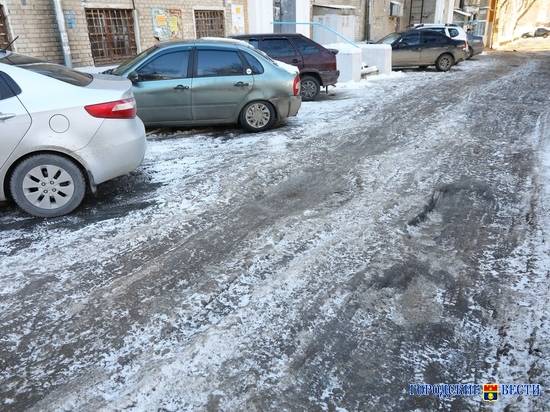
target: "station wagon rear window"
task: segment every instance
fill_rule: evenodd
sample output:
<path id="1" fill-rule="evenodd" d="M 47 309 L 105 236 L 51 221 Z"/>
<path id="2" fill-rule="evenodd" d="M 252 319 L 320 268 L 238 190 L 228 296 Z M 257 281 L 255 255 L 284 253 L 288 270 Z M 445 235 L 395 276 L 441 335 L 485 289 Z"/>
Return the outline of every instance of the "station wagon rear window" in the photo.
<path id="1" fill-rule="evenodd" d="M 34 58 L 13 53 L 1 59 L 0 60 L 1 63 L 8 64 L 56 79 L 57 80 L 74 85 L 83 87 L 88 85 L 92 82 L 93 78 L 90 74 L 79 72 L 58 64 L 50 63 Z"/>

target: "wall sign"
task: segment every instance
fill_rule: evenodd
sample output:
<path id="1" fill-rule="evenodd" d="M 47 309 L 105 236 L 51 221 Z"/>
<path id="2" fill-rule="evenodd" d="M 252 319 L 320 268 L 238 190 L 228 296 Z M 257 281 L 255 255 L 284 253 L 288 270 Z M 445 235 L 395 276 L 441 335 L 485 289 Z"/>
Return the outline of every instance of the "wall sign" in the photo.
<path id="1" fill-rule="evenodd" d="M 182 24 L 182 11 L 178 9 L 152 8 L 153 30 L 153 35 L 161 41 L 174 40 L 183 39 Z"/>

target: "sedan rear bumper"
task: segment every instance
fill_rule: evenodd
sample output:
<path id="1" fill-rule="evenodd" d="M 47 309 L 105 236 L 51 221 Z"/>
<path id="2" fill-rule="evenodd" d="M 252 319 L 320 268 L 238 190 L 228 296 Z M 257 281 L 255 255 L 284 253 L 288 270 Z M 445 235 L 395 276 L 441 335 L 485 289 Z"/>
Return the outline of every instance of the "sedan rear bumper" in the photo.
<path id="1" fill-rule="evenodd" d="M 302 100 L 301 96 L 289 96 L 289 97 L 274 99 L 271 101 L 275 106 L 277 110 L 278 116 L 280 120 L 289 117 L 296 116 L 301 106 Z"/>
<path id="2" fill-rule="evenodd" d="M 128 173 L 136 169 L 142 163 L 146 148 L 145 128 L 141 120 L 137 118 L 127 120 L 117 119 L 106 119 L 88 145 L 75 153 L 78 157 L 82 159 L 86 166 L 94 184 L 99 184 L 114 178 Z"/>

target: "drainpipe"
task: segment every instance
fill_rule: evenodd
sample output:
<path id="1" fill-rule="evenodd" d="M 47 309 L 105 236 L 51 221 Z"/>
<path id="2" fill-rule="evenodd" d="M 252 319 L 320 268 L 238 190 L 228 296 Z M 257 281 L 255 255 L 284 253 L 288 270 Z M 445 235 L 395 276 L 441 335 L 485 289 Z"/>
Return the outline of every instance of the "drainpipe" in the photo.
<path id="1" fill-rule="evenodd" d="M 141 44 L 141 38 L 139 20 L 138 12 L 136 8 L 135 1 L 136 0 L 132 0 L 132 11 L 134 23 L 134 32 L 135 36 L 136 48 L 138 54 L 141 53 L 142 49 Z"/>
<path id="2" fill-rule="evenodd" d="M 61 0 L 53 0 L 54 9 L 59 32 L 61 41 L 64 62 L 67 67 L 72 67 L 72 61 L 70 48 L 69 41 L 66 29 L 65 21 L 62 7 Z"/>

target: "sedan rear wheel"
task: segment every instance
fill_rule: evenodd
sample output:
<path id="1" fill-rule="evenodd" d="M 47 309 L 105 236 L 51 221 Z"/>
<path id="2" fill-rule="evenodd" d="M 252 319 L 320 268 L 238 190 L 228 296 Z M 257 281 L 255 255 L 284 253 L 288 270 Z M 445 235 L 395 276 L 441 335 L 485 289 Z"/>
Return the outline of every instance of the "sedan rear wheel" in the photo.
<path id="1" fill-rule="evenodd" d="M 443 71 L 445 72 L 451 69 L 451 68 L 454 64 L 454 59 L 452 55 L 448 54 L 444 54 L 440 56 L 439 56 L 436 62 L 436 69 L 439 71 Z"/>
<path id="2" fill-rule="evenodd" d="M 267 102 L 263 102 L 252 102 L 245 106 L 242 111 L 240 117 L 241 124 L 247 131 L 254 132 L 260 132 L 271 128 L 275 120 L 275 111 L 271 104 Z"/>
<path id="3" fill-rule="evenodd" d="M 14 170 L 10 180 L 10 190 L 15 203 L 23 210 L 32 215 L 40 217 L 56 217 L 70 213 L 80 205 L 84 197 L 86 186 L 83 174 L 77 165 L 72 161 L 61 156 L 50 154 L 43 154 L 30 157 L 21 162 Z"/>

